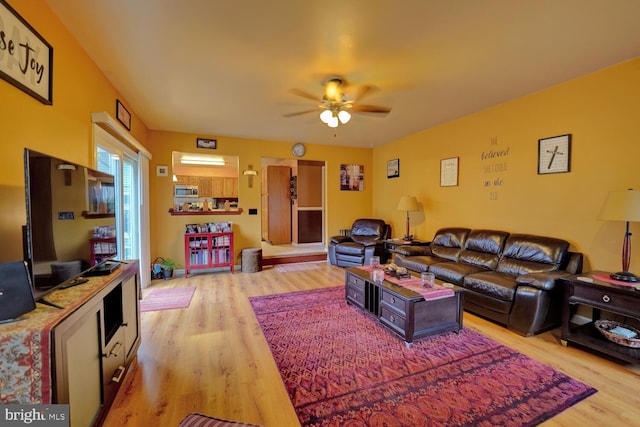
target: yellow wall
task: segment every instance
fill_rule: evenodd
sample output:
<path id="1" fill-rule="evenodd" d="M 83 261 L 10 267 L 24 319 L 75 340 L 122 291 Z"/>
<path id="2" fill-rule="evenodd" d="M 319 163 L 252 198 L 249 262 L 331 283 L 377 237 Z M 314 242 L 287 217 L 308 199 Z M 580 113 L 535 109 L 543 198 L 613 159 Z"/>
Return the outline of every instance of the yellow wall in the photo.
<path id="1" fill-rule="evenodd" d="M 637 164 L 640 159 L 640 59 L 635 59 L 425 131 L 374 149 L 374 166 L 377 172 L 385 170 L 387 160 L 400 158 L 400 178 L 387 179 L 386 174 L 378 173 L 374 179 L 374 214 L 394 223 L 396 236 L 402 236 L 405 224 L 405 213 L 395 210 L 401 194 L 416 195 L 424 210 L 411 213 L 411 230 L 419 238 L 430 239 L 438 228 L 446 226 L 464 226 L 472 228 L 489 228 L 559 237 L 568 240 L 574 249 L 586 253 L 587 267 L 611 271 L 621 271 L 621 254 L 624 223 L 599 221 L 597 217 L 608 191 L 640 187 L 640 172 Z M 537 175 L 538 139 L 562 134 L 572 134 L 571 173 Z M 439 187 L 440 159 L 459 157 L 459 185 L 455 187 Z M 508 149 L 508 155 L 498 159 L 482 160 L 483 152 Z M 632 252 L 631 271 L 640 272 L 640 248 L 636 241 L 636 250 Z M 632 231 L 640 237 L 640 223 L 631 223 Z M 502 180 L 501 186 L 494 186 L 495 180 Z M 496 200 L 491 200 L 490 192 L 495 192 Z M 502 173 L 492 170 L 506 168 Z"/>
<path id="2" fill-rule="evenodd" d="M 211 222 L 232 221 L 234 225 L 235 249 L 237 259 L 242 248 L 251 247 L 260 247 L 261 230 L 260 215 L 250 216 L 248 212 L 249 208 L 257 208 L 260 214 L 260 175 L 254 178 L 253 188 L 248 187 L 248 177 L 242 175 L 242 171 L 247 169 L 250 164 L 254 170 L 260 170 L 261 158 L 276 158 L 289 159 L 293 158 L 291 152 L 292 142 L 272 141 L 227 137 L 221 136 L 159 131 L 149 131 L 149 147 L 153 156 L 150 166 L 151 248 L 152 259 L 158 256 L 169 257 L 183 264 L 184 259 L 183 236 L 186 224 Z M 170 177 L 159 177 L 155 175 L 156 165 L 171 165 L 171 151 L 177 151 L 239 156 L 239 206 L 244 211 L 241 215 L 179 216 L 171 216 L 167 211 L 173 206 L 173 184 Z M 308 144 L 304 160 L 317 160 L 326 162 L 327 179 L 326 196 L 327 225 L 326 236 L 338 235 L 340 229 L 349 228 L 356 218 L 370 216 L 373 196 L 372 163 L 372 150 L 312 144 Z M 364 165 L 365 180 L 364 191 L 339 191 L 339 169 L 341 163 Z M 195 142 L 197 137 L 217 139 L 217 150 L 195 149 Z"/>
<path id="3" fill-rule="evenodd" d="M 0 79 L 0 121 L 1 125 L 0 144 L 2 151 L 0 158 L 0 233 L 3 249 L 0 253 L 0 262 L 22 259 L 22 246 L 21 227 L 26 221 L 24 193 L 23 151 L 26 147 L 83 165 L 91 166 L 91 112 L 106 111 L 115 117 L 115 103 L 117 98 L 128 104 L 107 80 L 44 2 L 40 0 L 11 0 L 11 6 L 54 48 L 53 69 L 53 105 L 49 106 L 41 103 L 19 89 Z M 130 108 L 132 115 L 132 135 L 142 143 L 146 143 L 147 129 Z"/>
<path id="4" fill-rule="evenodd" d="M 401 194 L 416 194 L 425 209 L 412 213 L 412 233 L 428 240 L 439 227 L 453 225 L 494 228 L 554 236 L 568 239 L 574 248 L 587 254 L 587 268 L 619 270 L 624 224 L 596 220 L 608 190 L 640 187 L 640 174 L 635 166 L 640 156 L 638 112 L 640 108 L 640 59 L 636 59 L 395 141 L 372 150 L 308 144 L 304 159 L 327 161 L 327 237 L 350 225 L 355 218 L 369 216 L 382 217 L 393 225 L 395 237 L 403 234 L 405 213 L 395 210 Z M 92 158 L 90 112 L 105 111 L 114 116 L 117 97 L 127 104 L 42 0 L 12 0 L 11 5 L 54 47 L 53 106 L 45 105 L 4 81 L 0 81 L 0 112 L 2 155 L 0 159 L 0 233 L 4 250 L 0 252 L 0 262 L 22 258 L 20 227 L 25 223 L 23 161 L 23 149 L 27 147 L 88 166 Z M 131 108 L 133 136 L 151 150 L 151 254 L 183 260 L 182 235 L 185 223 L 230 220 L 236 224 L 236 250 L 260 244 L 260 217 L 247 215 L 248 208 L 260 208 L 259 176 L 250 190 L 247 177 L 239 177 L 239 201 L 245 212 L 239 216 L 171 217 L 167 212 L 172 204 L 172 184 L 169 178 L 155 176 L 155 165 L 171 165 L 171 151 L 194 151 L 195 136 L 219 139 L 218 153 L 239 155 L 241 172 L 250 164 L 259 170 L 262 157 L 291 158 L 291 143 L 204 135 L 149 131 Z M 538 139 L 568 133 L 572 134 L 572 169 L 569 174 L 536 175 Z M 341 164 L 364 164 L 365 192 L 339 191 L 339 168 Z M 459 187 L 439 187 L 440 159 L 460 157 Z M 400 178 L 386 179 L 386 161 L 400 158 Z M 509 155 L 500 160 L 481 160 L 483 151 L 509 148 Z M 640 271 L 640 250 L 632 251 L 631 271 Z M 502 163 L 507 164 L 504 172 L 484 172 Z M 640 224 L 632 222 L 632 232 L 640 236 Z M 502 186 L 493 187 L 494 180 L 502 180 Z M 490 200 L 490 192 L 495 190 L 497 199 Z"/>

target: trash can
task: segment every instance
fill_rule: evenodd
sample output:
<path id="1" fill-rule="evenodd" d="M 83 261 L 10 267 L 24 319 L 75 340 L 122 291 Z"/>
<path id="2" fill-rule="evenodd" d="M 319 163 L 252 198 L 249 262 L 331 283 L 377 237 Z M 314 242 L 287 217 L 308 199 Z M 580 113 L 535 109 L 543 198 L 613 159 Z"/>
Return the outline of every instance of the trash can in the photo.
<path id="1" fill-rule="evenodd" d="M 262 270 L 262 248 L 246 248 L 242 250 L 242 254 L 241 269 L 243 273 L 248 273 L 257 272 Z"/>

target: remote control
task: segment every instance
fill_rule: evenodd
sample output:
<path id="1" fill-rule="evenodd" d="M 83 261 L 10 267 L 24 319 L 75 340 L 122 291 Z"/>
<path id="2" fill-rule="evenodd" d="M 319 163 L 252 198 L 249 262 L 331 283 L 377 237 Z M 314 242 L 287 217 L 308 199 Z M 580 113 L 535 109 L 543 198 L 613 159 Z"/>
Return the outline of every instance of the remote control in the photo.
<path id="1" fill-rule="evenodd" d="M 589 277 L 584 277 L 580 276 L 582 277 L 577 277 L 577 281 L 578 280 L 585 282 L 592 283 L 594 282 L 594 279 Z"/>

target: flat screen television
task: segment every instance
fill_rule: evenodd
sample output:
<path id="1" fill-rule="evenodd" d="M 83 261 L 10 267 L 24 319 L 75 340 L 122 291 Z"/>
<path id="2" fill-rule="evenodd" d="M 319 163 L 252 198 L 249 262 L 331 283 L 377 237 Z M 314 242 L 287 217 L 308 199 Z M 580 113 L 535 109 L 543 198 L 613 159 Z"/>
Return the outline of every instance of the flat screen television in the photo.
<path id="1" fill-rule="evenodd" d="M 105 259 L 98 263 L 91 261 L 92 239 L 109 230 L 115 229 L 115 199 L 114 176 L 102 172 L 29 149 L 25 149 L 24 160 L 27 223 L 23 231 L 23 253 L 31 275 L 34 297 L 38 302 L 48 293 L 91 271 L 102 266 L 110 260 Z"/>

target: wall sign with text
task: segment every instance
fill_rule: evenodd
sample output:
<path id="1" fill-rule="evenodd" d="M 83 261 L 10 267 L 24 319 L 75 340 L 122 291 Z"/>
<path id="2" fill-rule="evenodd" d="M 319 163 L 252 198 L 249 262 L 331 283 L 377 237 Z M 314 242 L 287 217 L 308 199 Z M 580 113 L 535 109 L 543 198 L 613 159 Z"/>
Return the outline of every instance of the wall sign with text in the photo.
<path id="1" fill-rule="evenodd" d="M 489 191 L 489 200 L 494 201 L 498 200 L 499 191 L 503 186 L 505 177 L 508 173 L 509 168 L 509 164 L 508 160 L 510 152 L 510 146 L 502 147 L 498 144 L 498 140 L 497 136 L 490 137 L 490 146 L 488 150 L 482 151 L 480 158 L 482 162 L 482 166 L 484 175 L 483 187 Z"/>
<path id="2" fill-rule="evenodd" d="M 53 49 L 49 43 L 39 34 L 12 8 L 4 0 L 0 0 L 0 77 L 48 106 L 52 104 L 52 83 Z"/>

